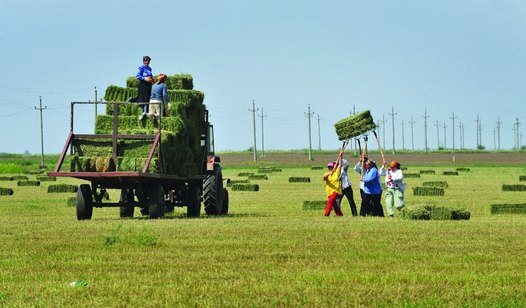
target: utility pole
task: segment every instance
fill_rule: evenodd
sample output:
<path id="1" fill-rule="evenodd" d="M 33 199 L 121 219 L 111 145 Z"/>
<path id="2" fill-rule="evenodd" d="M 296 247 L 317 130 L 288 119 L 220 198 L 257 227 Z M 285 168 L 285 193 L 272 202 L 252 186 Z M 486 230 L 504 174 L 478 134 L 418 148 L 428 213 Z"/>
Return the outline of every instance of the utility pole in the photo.
<path id="1" fill-rule="evenodd" d="M 479 149 L 481 144 L 480 135 L 480 131 L 479 133 L 480 127 L 480 119 L 478 114 L 477 113 L 476 124 L 476 130 L 477 140 L 477 144 L 476 149 Z"/>
<path id="2" fill-rule="evenodd" d="M 437 150 L 441 149 L 440 148 L 440 144 L 439 129 L 440 125 L 438 121 L 439 120 L 436 120 L 436 124 L 433 124 L 436 126 L 437 132 Z"/>
<path id="3" fill-rule="evenodd" d="M 461 129 L 462 137 L 462 143 L 464 149 L 465 147 L 465 126 L 463 122 L 462 125 L 462 131 Z"/>
<path id="4" fill-rule="evenodd" d="M 515 130 L 514 138 L 516 146 L 515 145 L 516 149 L 520 149 L 521 145 L 520 144 L 520 131 L 519 127 L 521 123 L 520 123 L 518 118 L 516 118 L 516 122 L 514 124 L 514 132 Z"/>
<path id="5" fill-rule="evenodd" d="M 308 158 L 310 162 L 312 159 L 312 152 L 311 133 L 311 117 L 313 116 L 314 112 L 311 113 L 310 108 L 310 103 L 308 106 L 308 112 L 304 114 L 308 119 L 308 131 L 309 137 L 308 135 L 309 141 L 309 145 Z"/>
<path id="6" fill-rule="evenodd" d="M 357 139 L 356 137 L 352 138 L 354 139 L 354 147 L 353 152 L 354 150 L 354 156 L 358 157 L 357 156 L 360 154 L 357 154 Z M 354 103 L 353 106 L 353 110 L 352 114 L 353 116 L 356 115 L 356 109 Z M 352 147 L 352 142 L 351 145 Z"/>
<path id="7" fill-rule="evenodd" d="M 317 115 L 318 132 L 318 150 L 321 151 L 321 134 L 320 123 L 321 119 L 319 113 Z M 351 146 L 352 148 L 352 145 Z"/>
<path id="8" fill-rule="evenodd" d="M 40 167 L 41 169 L 45 168 L 44 155 L 44 149 L 43 130 L 43 110 L 47 109 L 47 106 L 43 107 L 42 106 L 42 100 L 40 95 L 39 98 L 39 105 L 38 109 L 35 105 L 35 110 L 39 110 L 40 112 L 40 116 L 41 136 L 41 160 Z"/>
<path id="9" fill-rule="evenodd" d="M 496 139 L 496 128 L 493 129 L 493 134 L 494 150 L 496 150 L 496 142 L 497 144 Z"/>
<path id="10" fill-rule="evenodd" d="M 398 114 L 394 112 L 394 108 L 392 105 L 392 112 L 388 114 L 391 115 L 392 119 L 392 154 L 395 154 L 395 131 L 394 116 Z"/>
<path id="11" fill-rule="evenodd" d="M 456 118 L 454 112 L 452 112 L 452 117 L 449 118 L 452 119 L 452 149 L 455 150 L 455 119 L 459 118 L 457 116 Z"/>
<path id="12" fill-rule="evenodd" d="M 423 115 L 424 120 L 425 136 L 425 150 L 426 154 L 428 152 L 427 135 L 427 118 L 431 117 L 427 114 L 427 110 L 425 108 L 424 117 Z"/>
<path id="13" fill-rule="evenodd" d="M 382 130 L 383 130 L 382 134 L 383 138 L 382 139 L 383 145 L 383 149 L 385 149 L 385 143 L 386 137 L 385 130 L 386 122 L 385 117 L 386 116 L 382 115 Z"/>
<path id="14" fill-rule="evenodd" d="M 411 130 L 411 139 L 412 147 L 412 151 L 414 151 L 414 127 L 415 121 L 413 120 L 413 116 L 411 116 L 411 122 L 410 120 Z"/>
<path id="15" fill-rule="evenodd" d="M 446 128 L 447 126 L 445 122 L 442 124 L 442 126 L 444 130 L 444 141 L 443 146 L 444 144 L 444 149 L 446 149 L 447 148 L 446 143 Z"/>
<path id="16" fill-rule="evenodd" d="M 261 157 L 263 157 L 265 156 L 264 149 L 264 120 L 263 120 L 267 115 L 264 114 L 263 107 L 261 109 L 261 115 L 258 116 L 261 118 L 261 130 L 262 146 Z"/>
<path id="17" fill-rule="evenodd" d="M 497 137 L 497 150 L 501 151 L 500 150 L 500 137 L 501 121 L 499 116 L 498 119 L 496 123 Z"/>
<path id="18" fill-rule="evenodd" d="M 462 136 L 462 122 L 459 122 L 458 126 L 457 126 L 459 129 L 459 148 L 461 149 L 465 148 L 463 147 Z"/>
<path id="19" fill-rule="evenodd" d="M 256 109 L 254 100 L 252 100 L 252 109 L 247 109 L 252 112 L 253 116 L 253 158 L 254 162 L 257 162 L 257 157 L 256 138 L 256 111 L 260 110 L 258 109 Z"/>
<path id="20" fill-rule="evenodd" d="M 402 118 L 401 122 L 402 132 L 402 149 L 405 150 L 405 144 L 404 129 L 404 121 Z"/>
<path id="21" fill-rule="evenodd" d="M 97 107 L 97 100 L 98 102 L 97 93 L 97 87 L 95 86 L 94 88 L 95 92 L 94 90 L 95 94 L 95 98 L 94 103 L 95 101 L 94 107 L 95 105 L 95 120 L 96 122 L 98 112 Z"/>

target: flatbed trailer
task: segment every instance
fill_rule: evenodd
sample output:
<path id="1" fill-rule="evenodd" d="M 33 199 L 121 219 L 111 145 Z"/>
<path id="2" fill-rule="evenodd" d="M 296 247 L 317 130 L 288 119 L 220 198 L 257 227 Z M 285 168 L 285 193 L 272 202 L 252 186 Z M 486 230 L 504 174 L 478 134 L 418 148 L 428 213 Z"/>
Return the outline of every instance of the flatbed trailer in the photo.
<path id="1" fill-rule="evenodd" d="M 214 154 L 213 126 L 208 122 L 208 112 L 204 113 L 207 128 L 200 137 L 201 155 L 199 160 L 200 170 L 197 174 L 189 176 L 181 176 L 163 173 L 165 169 L 164 162 L 166 158 L 158 148 L 161 144 L 162 115 L 159 119 L 158 130 L 156 134 L 118 134 L 118 112 L 120 104 L 129 104 L 129 102 L 113 102 L 113 134 L 75 134 L 73 129 L 74 113 L 75 105 L 84 104 L 95 104 L 90 102 L 71 102 L 71 114 L 70 131 L 56 166 L 53 172 L 48 172 L 48 176 L 77 178 L 90 182 L 90 184 L 81 184 L 77 192 L 76 211 L 78 220 L 92 219 L 93 208 L 112 207 L 120 207 L 120 217 L 125 218 L 133 217 L 135 207 L 139 207 L 142 215 L 147 215 L 151 218 L 162 218 L 166 211 L 172 211 L 176 207 L 186 207 L 188 217 L 199 217 L 201 210 L 201 202 L 204 202 L 205 212 L 209 215 L 224 215 L 228 213 L 229 205 L 228 192 L 225 187 L 228 180 L 223 181 L 219 157 Z M 93 140 L 102 139 L 112 139 L 112 159 L 117 160 L 118 140 L 152 140 L 152 145 L 147 159 L 141 171 L 108 171 L 104 172 L 78 171 L 60 171 L 69 151 L 69 155 L 75 155 L 74 150 L 77 140 Z M 120 190 L 119 202 L 108 202 L 104 199 L 108 189 L 116 189 Z M 151 162 L 156 152 L 160 164 L 158 173 L 149 171 Z M 110 104 L 100 102 L 96 104 Z"/>

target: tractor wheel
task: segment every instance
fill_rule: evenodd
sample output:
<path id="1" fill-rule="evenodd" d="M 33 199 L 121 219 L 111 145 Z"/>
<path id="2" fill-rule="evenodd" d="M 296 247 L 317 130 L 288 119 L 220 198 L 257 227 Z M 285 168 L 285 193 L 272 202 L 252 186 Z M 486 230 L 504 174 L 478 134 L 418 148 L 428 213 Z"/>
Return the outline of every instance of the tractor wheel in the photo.
<path id="1" fill-rule="evenodd" d="M 93 208 L 92 190 L 89 184 L 81 184 L 77 192 L 76 212 L 78 220 L 89 220 L 92 218 Z"/>
<path id="2" fill-rule="evenodd" d="M 134 215 L 134 206 L 129 203 L 134 203 L 134 197 L 133 190 L 131 189 L 121 189 L 120 202 L 120 203 L 124 205 L 120 207 L 120 217 L 123 218 L 132 218 Z"/>
<path id="3" fill-rule="evenodd" d="M 212 172 L 208 173 L 203 185 L 203 197 L 204 201 L 205 211 L 208 215 L 220 215 L 222 212 L 222 201 L 223 183 L 221 167 L 218 165 L 214 165 L 214 169 Z"/>
<path id="4" fill-rule="evenodd" d="M 148 189 L 148 196 L 149 214 L 150 218 L 160 218 L 164 216 L 164 210 L 165 205 L 164 203 L 165 199 L 164 192 L 162 185 L 158 184 L 153 186 Z"/>
<path id="5" fill-rule="evenodd" d="M 201 204 L 201 198 L 200 194 L 201 192 L 197 184 L 195 183 L 191 183 L 188 187 L 188 196 L 187 213 L 187 217 L 198 217 L 200 216 Z"/>
<path id="6" fill-rule="evenodd" d="M 226 188 L 224 188 L 223 191 L 223 198 L 221 214 L 223 215 L 227 215 L 228 214 L 229 206 L 229 197 L 228 192 Z"/>

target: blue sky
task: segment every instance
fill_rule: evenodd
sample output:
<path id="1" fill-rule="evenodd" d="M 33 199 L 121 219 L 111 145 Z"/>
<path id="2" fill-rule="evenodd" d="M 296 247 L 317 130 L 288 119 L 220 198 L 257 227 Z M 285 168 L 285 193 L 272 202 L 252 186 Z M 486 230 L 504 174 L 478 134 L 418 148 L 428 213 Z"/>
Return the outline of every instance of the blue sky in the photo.
<path id="1" fill-rule="evenodd" d="M 124 86 L 126 77 L 134 75 L 144 55 L 150 55 L 154 74 L 188 73 L 193 75 L 195 89 L 203 91 L 216 134 L 216 150 L 245 150 L 253 145 L 252 99 L 258 109 L 256 121 L 257 148 L 261 150 L 261 109 L 264 113 L 264 150 L 308 148 L 308 105 L 312 113 L 312 147 L 326 149 L 337 149 L 340 145 L 332 125 L 353 111 L 371 110 L 376 121 L 385 118 L 386 132 L 380 127 L 380 137 L 388 150 L 392 148 L 392 107 L 395 113 L 395 147 L 401 149 L 403 131 L 405 148 L 412 148 L 410 120 L 413 116 L 414 148 L 424 149 L 424 111 L 428 114 L 428 147 L 433 149 L 444 144 L 444 122 L 446 127 L 446 147 L 453 147 L 452 117 L 455 113 L 455 147 L 460 145 L 459 123 L 464 124 L 464 144 L 466 148 L 476 148 L 476 117 L 480 117 L 482 144 L 489 149 L 493 149 L 496 120 L 501 119 L 501 149 L 514 147 L 513 123 L 518 118 L 521 135 L 526 121 L 523 101 L 526 95 L 526 2 L 517 0 L 402 1 L 313 1 L 309 0 L 225 1 L 74 1 L 14 1 L 0 0 L 0 56 L 3 60 L 4 77 L 0 81 L 0 139 L 0 152 L 40 154 L 40 116 L 36 108 L 41 95 L 44 107 L 44 149 L 46 153 L 60 153 L 69 131 L 69 102 L 94 100 L 94 86 L 102 98 L 106 86 L 113 84 Z M 75 133 L 93 132 L 94 109 L 78 110 L 75 122 Z M 440 140 L 437 144 L 437 121 Z"/>

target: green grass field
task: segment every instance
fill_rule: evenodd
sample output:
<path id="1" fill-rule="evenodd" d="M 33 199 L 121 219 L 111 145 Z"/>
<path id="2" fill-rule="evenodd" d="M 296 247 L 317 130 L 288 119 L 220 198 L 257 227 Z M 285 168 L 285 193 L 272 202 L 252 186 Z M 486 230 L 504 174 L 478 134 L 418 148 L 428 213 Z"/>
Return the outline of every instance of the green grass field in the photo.
<path id="1" fill-rule="evenodd" d="M 408 173 L 434 169 L 436 173 L 407 179 L 406 207 L 421 205 L 442 205 L 467 209 L 472 213 L 469 221 L 415 221 L 399 219 L 351 217 L 347 201 L 343 202 L 344 217 L 323 217 L 323 210 L 302 210 L 304 200 L 325 200 L 322 170 L 281 166 L 282 172 L 266 173 L 269 180 L 249 180 L 261 187 L 258 192 L 230 191 L 230 214 L 224 217 L 205 217 L 187 220 L 184 207 L 164 219 L 152 220 L 142 218 L 120 219 L 117 208 L 94 209 L 92 221 L 77 221 L 74 207 L 67 207 L 67 200 L 74 193 L 46 193 L 49 185 L 83 183 L 77 179 L 58 178 L 56 182 L 42 182 L 40 186 L 17 187 L 16 181 L 0 181 L 0 187 L 13 188 L 13 196 L 0 196 L 0 307 L 31 306 L 318 306 L 338 307 L 357 306 L 489 306 L 524 307 L 526 303 L 526 215 L 490 215 L 490 204 L 525 203 L 526 192 L 502 192 L 502 184 L 519 184 L 519 175 L 526 175 L 526 167 L 473 167 L 457 176 L 442 176 L 443 171 L 455 171 L 453 166 L 408 166 Z M 444 197 L 418 197 L 412 195 L 411 187 L 419 186 L 426 181 L 448 181 Z M 242 172 L 257 172 L 256 168 L 225 168 L 224 176 L 233 179 L 247 179 L 237 175 Z M 351 174 L 356 200 L 359 204 L 358 174 Z M 289 177 L 311 177 L 311 182 L 289 183 Z M 82 287 L 69 287 L 70 281 L 86 281 L 89 285 Z M 118 192 L 110 191 L 111 200 L 118 200 Z"/>

